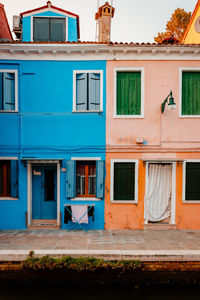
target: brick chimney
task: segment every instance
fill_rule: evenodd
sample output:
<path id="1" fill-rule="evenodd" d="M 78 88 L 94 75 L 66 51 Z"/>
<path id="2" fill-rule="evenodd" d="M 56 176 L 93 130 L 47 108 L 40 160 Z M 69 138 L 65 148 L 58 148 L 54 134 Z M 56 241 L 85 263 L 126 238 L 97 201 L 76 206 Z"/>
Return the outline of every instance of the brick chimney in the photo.
<path id="1" fill-rule="evenodd" d="M 0 3 L 0 42 L 3 41 L 7 42 L 8 41 L 13 41 L 12 35 L 10 29 L 6 15 L 4 8 L 4 5 Z"/>
<path id="2" fill-rule="evenodd" d="M 110 42 L 111 30 L 111 18 L 115 17 L 114 16 L 115 7 L 114 9 L 107 1 L 103 6 L 99 7 L 99 9 L 97 13 L 95 15 L 95 19 L 97 23 L 97 41 L 100 42 Z"/>

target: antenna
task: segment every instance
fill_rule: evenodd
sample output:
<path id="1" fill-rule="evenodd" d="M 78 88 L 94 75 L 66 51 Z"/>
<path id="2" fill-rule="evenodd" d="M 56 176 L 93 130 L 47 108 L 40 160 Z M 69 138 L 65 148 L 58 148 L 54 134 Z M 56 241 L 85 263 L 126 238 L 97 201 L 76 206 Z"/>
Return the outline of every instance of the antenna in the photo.
<path id="1" fill-rule="evenodd" d="M 111 0 L 111 13 L 110 26 L 110 35 L 109 39 L 111 42 L 111 26 L 112 20 L 113 6 L 113 0 Z"/>

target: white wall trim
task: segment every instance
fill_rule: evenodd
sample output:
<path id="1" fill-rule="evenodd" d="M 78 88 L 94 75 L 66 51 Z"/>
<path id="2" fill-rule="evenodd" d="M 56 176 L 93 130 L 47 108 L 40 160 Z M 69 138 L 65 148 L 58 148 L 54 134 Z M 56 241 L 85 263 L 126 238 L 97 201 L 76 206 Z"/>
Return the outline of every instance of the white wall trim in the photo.
<path id="1" fill-rule="evenodd" d="M 114 118 L 124 118 L 128 119 L 133 118 L 133 119 L 144 118 L 144 106 L 145 100 L 144 102 L 145 94 L 145 68 L 143 67 L 116 67 L 118 68 L 114 68 L 114 99 L 113 114 Z M 117 72 L 131 72 L 129 71 L 141 72 L 141 114 L 139 115 L 117 115 L 117 108 L 116 110 L 117 104 Z"/>
<path id="2" fill-rule="evenodd" d="M 66 32 L 65 33 L 65 41 L 68 41 L 68 17 L 62 16 L 44 16 L 36 15 L 32 15 L 31 18 L 31 42 L 33 42 L 33 21 L 34 17 L 39 18 L 61 18 L 63 19 L 64 17 L 66 25 L 65 28 Z"/>
<path id="3" fill-rule="evenodd" d="M 198 200 L 186 200 L 185 198 L 185 194 L 186 178 L 186 164 L 187 162 L 200 163 L 200 159 L 188 159 L 183 161 L 183 173 L 182 188 L 182 200 L 184 204 L 192 204 L 192 203 L 196 204 L 200 204 L 200 199 Z"/>
<path id="4" fill-rule="evenodd" d="M 193 72 L 193 71 L 196 72 L 200 72 L 200 67 L 179 67 L 179 118 L 200 118 L 200 115 L 182 115 L 182 74 L 184 71 Z"/>
<path id="5" fill-rule="evenodd" d="M 99 112 L 103 111 L 103 70 L 74 70 L 73 73 L 73 112 L 80 112 L 78 113 L 85 112 Z M 76 109 L 76 75 L 82 73 L 95 73 L 100 74 L 100 109 L 98 110 L 92 111 L 88 110 L 78 111 Z"/>
<path id="6" fill-rule="evenodd" d="M 6 72 L 10 73 L 14 73 L 15 75 L 15 110 L 0 110 L 0 113 L 9 113 L 7 112 L 11 113 L 9 112 L 15 113 L 13 112 L 18 112 L 18 70 L 14 69 L 0 69 L 0 72 L 4 73 Z"/>
<path id="7" fill-rule="evenodd" d="M 120 203 L 127 204 L 137 204 L 138 202 L 138 173 L 139 161 L 135 159 L 111 159 L 110 162 L 110 201 L 111 203 L 120 204 Z M 119 200 L 114 200 L 114 163 L 118 163 L 116 162 L 123 163 L 135 163 L 135 200 L 129 200 L 131 201 L 126 200 L 122 200 L 118 201 Z"/>
<path id="8" fill-rule="evenodd" d="M 168 163 L 172 165 L 172 188 L 171 205 L 170 222 L 170 224 L 176 224 L 176 162 L 162 161 L 158 161 L 154 162 L 151 161 L 147 162 L 146 161 L 145 179 L 145 195 L 148 185 L 148 174 L 149 164 L 155 163 L 156 164 Z M 144 223 L 147 224 L 148 222 L 148 220 L 145 220 Z"/>
<path id="9" fill-rule="evenodd" d="M 101 160 L 101 157 L 71 157 L 71 160 L 86 161 L 92 161 Z"/>

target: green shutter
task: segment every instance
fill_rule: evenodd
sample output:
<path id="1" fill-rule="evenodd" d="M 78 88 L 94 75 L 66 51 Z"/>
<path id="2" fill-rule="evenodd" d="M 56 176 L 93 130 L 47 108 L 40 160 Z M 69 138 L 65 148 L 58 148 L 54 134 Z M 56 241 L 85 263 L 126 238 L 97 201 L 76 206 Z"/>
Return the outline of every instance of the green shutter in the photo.
<path id="1" fill-rule="evenodd" d="M 114 163 L 114 200 L 135 200 L 135 163 Z"/>
<path id="2" fill-rule="evenodd" d="M 185 200 L 200 200 L 200 163 L 186 163 L 186 176 L 185 195 Z"/>
<path id="3" fill-rule="evenodd" d="M 49 18 L 43 17 L 34 17 L 33 20 L 33 41 L 49 41 Z"/>
<path id="4" fill-rule="evenodd" d="M 50 23 L 50 35 L 49 40 L 52 41 L 65 41 L 66 27 L 65 19 L 63 18 L 51 18 L 49 19 Z"/>
<path id="5" fill-rule="evenodd" d="M 182 115 L 200 115 L 200 72 L 183 72 L 182 77 Z"/>
<path id="6" fill-rule="evenodd" d="M 141 113 L 141 72 L 117 72 L 117 115 L 140 115 Z"/>

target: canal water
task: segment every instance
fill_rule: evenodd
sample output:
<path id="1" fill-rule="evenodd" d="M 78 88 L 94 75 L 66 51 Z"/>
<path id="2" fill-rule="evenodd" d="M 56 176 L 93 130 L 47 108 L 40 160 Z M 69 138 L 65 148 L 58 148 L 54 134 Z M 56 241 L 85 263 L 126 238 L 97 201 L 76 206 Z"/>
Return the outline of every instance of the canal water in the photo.
<path id="1" fill-rule="evenodd" d="M 180 300 L 178 299 L 185 300 L 187 299 L 194 300 L 200 299 L 200 287 L 173 287 L 145 287 L 123 288 L 115 288 L 101 287 L 96 288 L 92 287 L 82 288 L 75 287 L 61 288 L 60 287 L 54 288 L 26 288 L 24 285 L 24 288 L 14 288 L 10 287 L 0 288 L 0 300 L 55 300 L 108 300 L 116 299 L 127 300 L 148 300 Z"/>

